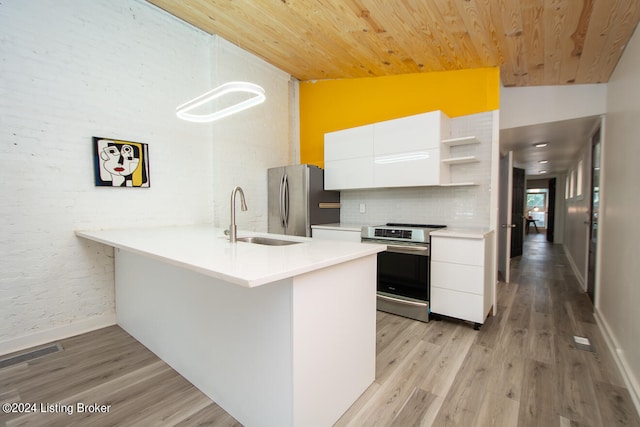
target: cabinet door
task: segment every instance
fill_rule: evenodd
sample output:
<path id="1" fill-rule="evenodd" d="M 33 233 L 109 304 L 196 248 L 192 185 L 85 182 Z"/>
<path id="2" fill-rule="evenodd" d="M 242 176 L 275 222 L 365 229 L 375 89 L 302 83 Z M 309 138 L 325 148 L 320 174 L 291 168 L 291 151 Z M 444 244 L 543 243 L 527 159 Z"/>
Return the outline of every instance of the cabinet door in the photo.
<path id="1" fill-rule="evenodd" d="M 444 132 L 448 132 L 448 118 L 440 111 L 434 111 L 432 112 L 381 122 L 374 124 L 374 151 L 375 155 L 381 155 L 395 153 L 419 151 L 431 148 L 439 148 L 442 138 L 443 126 L 447 128 Z"/>
<path id="2" fill-rule="evenodd" d="M 376 187 L 395 187 L 416 186 L 439 185 L 441 168 L 440 159 L 440 145 L 442 137 L 443 127 L 448 131 L 448 118 L 440 111 L 426 113 L 387 121 L 374 124 L 374 178 Z"/>
<path id="3" fill-rule="evenodd" d="M 374 186 L 373 177 L 373 125 L 368 125 L 334 132 L 326 133 L 324 139 L 325 169 L 324 178 L 326 190 L 332 190 L 370 188 Z"/>
<path id="4" fill-rule="evenodd" d="M 373 170 L 373 157 L 367 157 L 365 158 L 358 158 L 330 161 L 325 161 L 325 169 L 324 186 L 325 190 L 333 190 L 370 188 L 374 187 Z"/>
<path id="5" fill-rule="evenodd" d="M 374 178 L 374 183 L 376 187 L 401 187 L 435 185 L 439 185 L 440 172 L 439 149 L 424 149 L 418 152 L 389 154 L 375 157 L 373 162 Z"/>
<path id="6" fill-rule="evenodd" d="M 363 157 L 371 157 L 373 154 L 373 125 L 362 126 L 338 131 L 326 133 L 324 137 L 324 160 L 328 161 L 349 159 Z"/>

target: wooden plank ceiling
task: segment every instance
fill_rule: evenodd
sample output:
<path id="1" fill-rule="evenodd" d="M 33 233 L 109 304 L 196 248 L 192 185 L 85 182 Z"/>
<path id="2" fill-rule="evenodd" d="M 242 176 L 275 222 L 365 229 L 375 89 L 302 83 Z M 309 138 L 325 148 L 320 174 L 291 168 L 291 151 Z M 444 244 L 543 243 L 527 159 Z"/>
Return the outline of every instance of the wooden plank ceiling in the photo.
<path id="1" fill-rule="evenodd" d="M 640 0 L 180 0 L 147 0 L 159 7 L 209 33 L 219 35 L 301 80 L 348 78 L 465 69 L 500 66 L 503 86 L 524 86 L 598 83 L 607 82 L 640 18 Z"/>

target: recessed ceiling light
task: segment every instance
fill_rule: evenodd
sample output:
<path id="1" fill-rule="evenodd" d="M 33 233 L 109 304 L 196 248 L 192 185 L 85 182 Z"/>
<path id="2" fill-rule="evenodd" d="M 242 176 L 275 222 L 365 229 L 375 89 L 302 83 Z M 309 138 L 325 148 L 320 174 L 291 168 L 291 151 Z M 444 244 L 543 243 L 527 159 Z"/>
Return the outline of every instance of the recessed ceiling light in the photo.
<path id="1" fill-rule="evenodd" d="M 543 160 L 539 161 L 540 164 L 544 164 L 548 163 L 548 160 Z"/>
<path id="2" fill-rule="evenodd" d="M 545 170 L 540 170 L 539 172 L 540 174 L 544 174 L 548 172 Z"/>
<path id="3" fill-rule="evenodd" d="M 540 142 L 542 143 L 536 143 L 533 145 L 537 148 L 542 148 L 547 146 L 549 144 L 545 142 Z"/>

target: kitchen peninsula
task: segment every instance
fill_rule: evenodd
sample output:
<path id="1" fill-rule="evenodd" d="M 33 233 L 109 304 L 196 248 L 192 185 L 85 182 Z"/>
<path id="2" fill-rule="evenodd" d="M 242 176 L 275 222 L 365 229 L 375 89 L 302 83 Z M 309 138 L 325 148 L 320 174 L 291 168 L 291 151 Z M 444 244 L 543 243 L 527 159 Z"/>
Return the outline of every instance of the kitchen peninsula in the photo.
<path id="1" fill-rule="evenodd" d="M 375 379 L 376 254 L 385 246 L 347 242 L 319 241 L 306 238 L 258 233 L 239 233 L 239 238 L 249 235 L 300 242 L 282 246 L 270 246 L 244 242 L 230 243 L 222 230 L 206 226 L 185 226 L 75 232 L 78 236 L 114 247 L 117 323 L 246 426 L 331 426 Z"/>

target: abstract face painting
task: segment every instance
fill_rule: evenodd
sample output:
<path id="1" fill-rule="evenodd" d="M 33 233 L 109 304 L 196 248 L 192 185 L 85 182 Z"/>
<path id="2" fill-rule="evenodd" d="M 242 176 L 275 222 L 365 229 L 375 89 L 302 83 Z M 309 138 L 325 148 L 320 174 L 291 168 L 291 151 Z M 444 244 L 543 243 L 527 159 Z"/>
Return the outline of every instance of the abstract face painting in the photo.
<path id="1" fill-rule="evenodd" d="M 94 137 L 94 155 L 95 177 L 96 186 L 129 187 L 149 187 L 148 144 L 96 137 Z"/>

